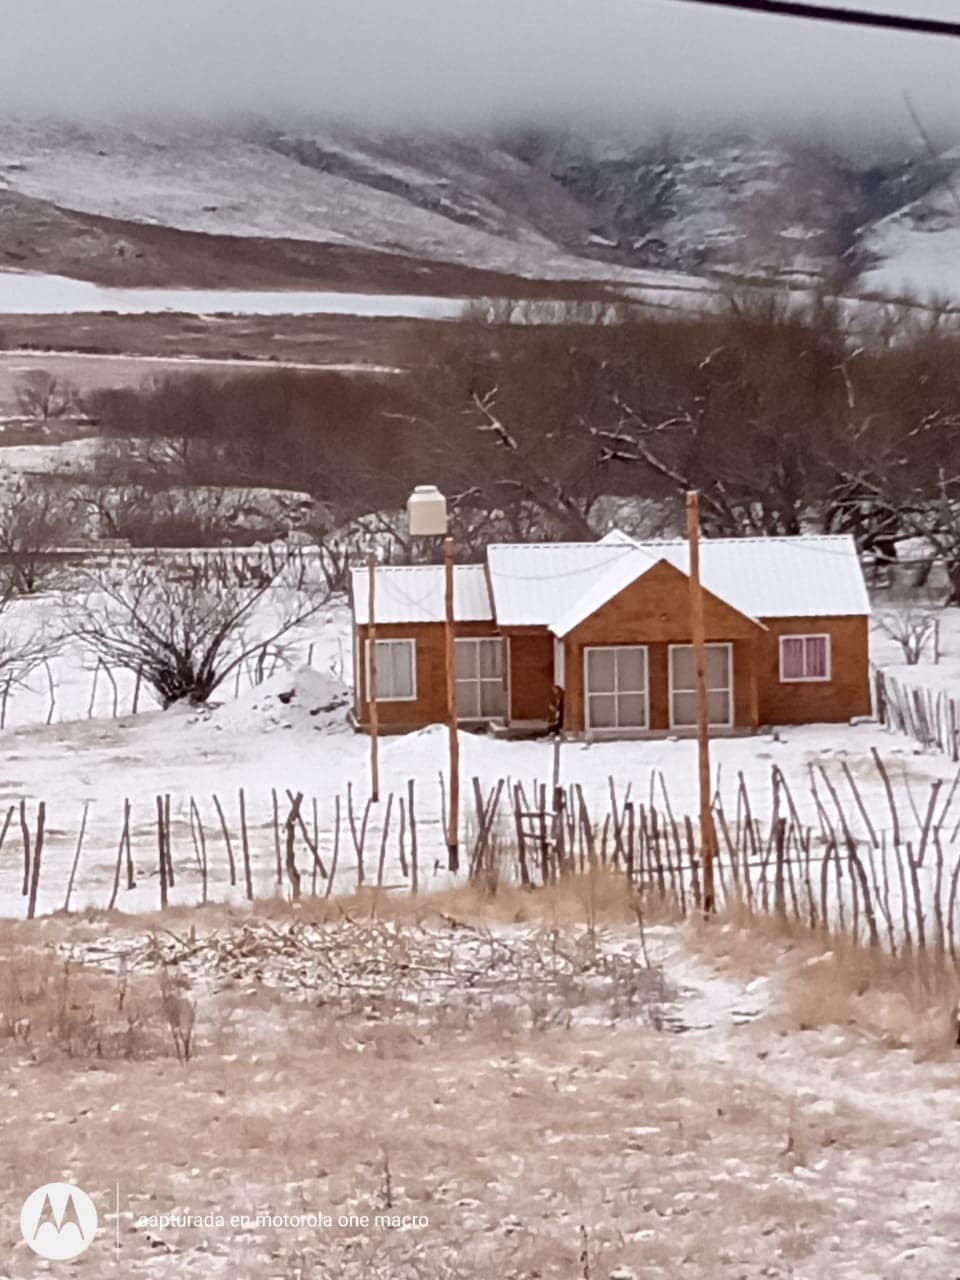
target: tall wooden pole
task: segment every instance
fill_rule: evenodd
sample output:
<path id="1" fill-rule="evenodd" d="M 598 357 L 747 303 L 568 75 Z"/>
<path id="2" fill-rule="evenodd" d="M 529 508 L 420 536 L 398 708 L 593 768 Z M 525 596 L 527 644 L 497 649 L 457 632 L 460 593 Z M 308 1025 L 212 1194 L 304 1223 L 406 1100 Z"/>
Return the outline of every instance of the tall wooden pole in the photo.
<path id="1" fill-rule="evenodd" d="M 448 852 L 448 869 L 455 872 L 459 869 L 458 839 L 459 825 L 459 748 L 457 713 L 455 651 L 454 584 L 454 540 L 449 534 L 444 541 L 445 581 L 445 657 L 450 767 L 449 819 L 447 836 Z"/>
<path id="2" fill-rule="evenodd" d="M 700 816 L 703 870 L 703 909 L 705 916 L 715 911 L 714 862 L 716 847 L 716 836 L 711 807 L 711 773 L 709 751 L 709 721 L 705 666 L 705 632 L 702 589 L 700 576 L 699 513 L 697 491 L 689 491 L 686 498 L 689 553 L 689 577 L 691 628 L 695 660 Z"/>
<path id="3" fill-rule="evenodd" d="M 370 759 L 371 781 L 371 797 L 374 802 L 379 802 L 379 764 L 378 741 L 379 720 L 377 678 L 375 606 L 375 584 L 376 562 L 375 554 L 371 553 L 368 558 L 368 576 L 369 580 L 367 649 L 368 657 L 368 687 L 367 691 L 370 719 L 371 754 Z"/>

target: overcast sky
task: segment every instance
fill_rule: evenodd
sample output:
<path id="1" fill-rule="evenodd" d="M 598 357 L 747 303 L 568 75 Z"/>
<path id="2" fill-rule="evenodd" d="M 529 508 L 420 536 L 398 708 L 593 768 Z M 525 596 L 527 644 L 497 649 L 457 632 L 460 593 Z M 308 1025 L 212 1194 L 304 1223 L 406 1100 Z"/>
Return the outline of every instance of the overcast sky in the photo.
<path id="1" fill-rule="evenodd" d="M 280 116 L 303 112 L 402 126 L 470 127 L 506 121 L 621 122 L 628 128 L 651 117 L 714 121 L 721 118 L 782 123 L 810 115 L 851 127 L 873 124 L 910 132 L 902 95 L 907 90 L 932 128 L 960 133 L 960 40 L 846 29 L 796 20 L 713 11 L 673 0 L 0 0 L 0 110 L 68 115 L 189 111 L 203 116 L 243 110 Z M 845 0 L 852 6 L 960 18 L 960 0 Z"/>

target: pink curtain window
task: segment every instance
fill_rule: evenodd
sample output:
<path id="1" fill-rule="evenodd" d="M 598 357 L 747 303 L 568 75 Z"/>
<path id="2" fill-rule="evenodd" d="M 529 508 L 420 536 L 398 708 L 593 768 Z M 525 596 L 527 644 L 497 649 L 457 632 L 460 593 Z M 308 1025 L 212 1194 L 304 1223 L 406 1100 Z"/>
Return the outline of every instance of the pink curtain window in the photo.
<path id="1" fill-rule="evenodd" d="M 796 680 L 804 678 L 804 639 L 799 638 L 784 638 L 781 643 L 781 678 L 785 680 Z"/>
<path id="2" fill-rule="evenodd" d="M 829 666 L 829 637 L 820 635 L 783 637 L 781 643 L 781 679 L 785 681 L 796 680 L 828 680 L 830 675 Z"/>
<path id="3" fill-rule="evenodd" d="M 828 675 L 828 641 L 826 636 L 811 636 L 804 639 L 805 656 L 805 677 L 812 679 L 826 679 Z"/>

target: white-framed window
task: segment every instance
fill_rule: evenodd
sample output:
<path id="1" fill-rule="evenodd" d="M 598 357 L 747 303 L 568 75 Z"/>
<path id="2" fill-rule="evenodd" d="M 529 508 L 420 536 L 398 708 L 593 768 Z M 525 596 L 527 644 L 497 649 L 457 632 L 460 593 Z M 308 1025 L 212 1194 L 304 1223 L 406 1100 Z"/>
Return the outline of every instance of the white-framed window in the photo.
<path id="1" fill-rule="evenodd" d="M 416 679 L 416 641 L 412 638 L 376 640 L 377 702 L 392 701 L 413 701 L 417 698 Z M 366 687 L 369 699 L 370 681 L 370 641 L 366 640 Z"/>
<path id="2" fill-rule="evenodd" d="M 646 645 L 587 647 L 584 652 L 584 675 L 586 728 L 603 730 L 625 728 L 646 729 L 648 725 L 648 658 Z"/>
<path id="3" fill-rule="evenodd" d="M 487 719 L 502 716 L 505 712 L 504 667 L 504 652 L 502 639 L 498 637 L 476 637 L 455 639 L 457 715 L 460 720 Z"/>
<path id="4" fill-rule="evenodd" d="M 825 682 L 831 679 L 831 638 L 828 633 L 806 635 L 782 636 L 779 643 L 780 682 Z"/>
<path id="5" fill-rule="evenodd" d="M 732 646 L 729 642 L 705 644 L 705 670 L 709 724 L 718 727 L 731 727 L 733 723 L 734 702 L 733 691 L 733 657 Z M 672 728 L 694 728 L 697 723 L 696 674 L 695 651 L 693 645 L 671 645 L 669 651 L 670 724 Z"/>

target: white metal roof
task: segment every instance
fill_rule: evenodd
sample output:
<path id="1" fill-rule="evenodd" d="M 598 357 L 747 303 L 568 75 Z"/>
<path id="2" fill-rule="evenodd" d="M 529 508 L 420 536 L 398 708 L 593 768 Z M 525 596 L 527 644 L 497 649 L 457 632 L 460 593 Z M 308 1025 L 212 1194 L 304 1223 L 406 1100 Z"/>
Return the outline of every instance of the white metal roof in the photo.
<path id="1" fill-rule="evenodd" d="M 580 543 L 490 546 L 488 550 L 491 584 L 498 621 L 502 626 L 545 625 L 563 636 L 662 559 L 687 574 L 689 561 L 687 540 L 633 541 L 616 530 L 598 543 Z M 731 539 L 704 539 L 701 543 L 701 578 L 705 588 L 743 614 L 754 619 L 784 617 L 866 615 L 871 609 L 853 539 L 848 536 L 798 536 Z"/>
<path id="2" fill-rule="evenodd" d="M 616 531 L 595 543 L 495 544 L 488 547 L 490 594 L 484 565 L 457 565 L 455 571 L 455 618 L 460 622 L 497 620 L 500 627 L 546 626 L 562 637 L 660 561 L 666 560 L 686 575 L 689 563 L 687 540 L 635 541 Z M 701 577 L 704 588 L 748 617 L 762 621 L 767 618 L 866 615 L 870 612 L 869 600 L 853 539 L 848 536 L 808 536 L 701 540 Z M 375 621 L 385 623 L 442 622 L 444 618 L 444 570 L 442 565 L 377 567 Z M 366 625 L 369 582 L 366 567 L 351 570 L 356 623 Z"/>
<path id="3" fill-rule="evenodd" d="M 786 617 L 869 615 L 870 602 L 853 538 L 847 535 L 832 536 L 804 535 L 777 537 L 705 539 L 701 540 L 701 580 L 704 587 L 743 613 L 758 619 Z M 666 542 L 649 542 L 638 544 L 650 554 L 664 557 L 685 574 L 689 571 L 689 548 L 685 539 Z"/>
<path id="4" fill-rule="evenodd" d="M 593 543 L 491 544 L 487 552 L 494 606 L 498 624 L 502 627 L 549 625 L 563 608 L 582 597 L 604 573 L 617 563 L 637 561 L 637 548 L 631 543 L 608 544 L 597 542 Z"/>
<path id="5" fill-rule="evenodd" d="M 564 636 L 627 587 L 660 562 L 664 558 L 648 554 L 642 547 L 632 545 L 629 553 L 619 557 L 598 573 L 586 589 L 570 600 L 555 613 L 548 624 L 557 636 Z M 614 545 L 625 546 L 622 542 Z"/>
<path id="6" fill-rule="evenodd" d="M 375 578 L 375 622 L 384 624 L 397 623 L 443 622 L 445 617 L 445 574 L 443 565 L 420 565 L 416 566 L 377 566 Z M 457 565 L 454 574 L 454 618 L 460 622 L 491 621 L 493 616 L 484 565 Z M 369 574 L 366 566 L 351 569 L 352 589 L 356 622 L 359 626 L 368 624 Z"/>

